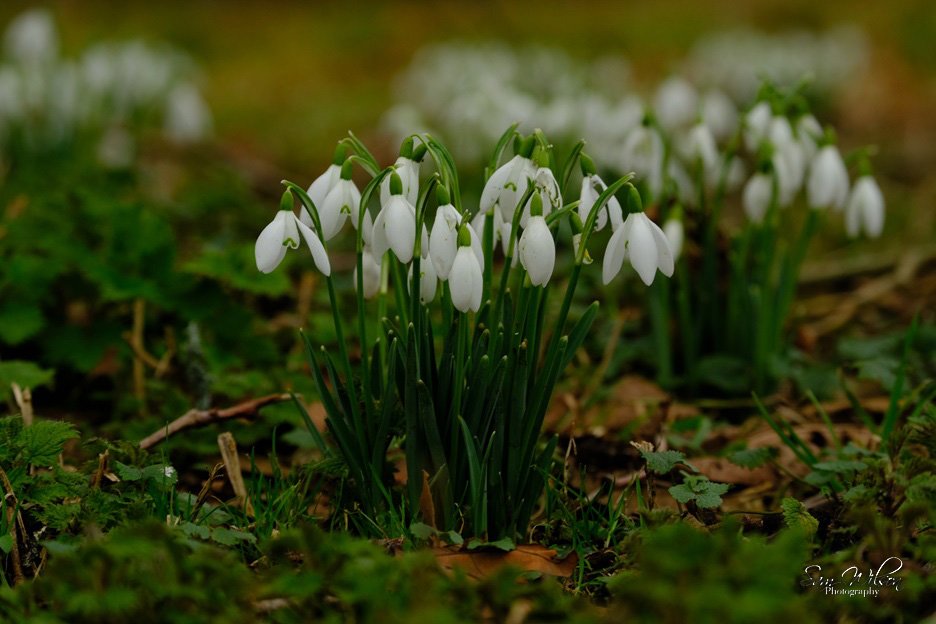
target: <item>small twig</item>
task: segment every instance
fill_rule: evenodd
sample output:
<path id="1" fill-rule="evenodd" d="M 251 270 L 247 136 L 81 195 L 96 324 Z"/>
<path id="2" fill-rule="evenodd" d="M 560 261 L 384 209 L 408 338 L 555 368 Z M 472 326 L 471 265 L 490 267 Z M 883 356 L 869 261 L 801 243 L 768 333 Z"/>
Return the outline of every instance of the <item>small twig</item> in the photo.
<path id="1" fill-rule="evenodd" d="M 99 458 L 98 466 L 92 478 L 90 485 L 91 489 L 96 489 L 100 487 L 107 469 L 109 457 L 109 450 L 105 450 L 104 452 L 99 454 Z"/>
<path id="2" fill-rule="evenodd" d="M 254 517 L 254 510 L 248 495 L 242 473 L 236 442 L 231 432 L 224 432 L 217 437 L 218 444 L 226 471 L 228 479 L 232 486 L 236 497 L 236 504 L 242 507 L 247 516 Z"/>
<path id="3" fill-rule="evenodd" d="M 28 427 L 32 425 L 34 418 L 34 413 L 30 388 L 22 388 L 14 381 L 11 386 L 15 401 L 20 411 L 24 427 Z"/>
<path id="4" fill-rule="evenodd" d="M 14 586 L 22 583 L 25 579 L 22 568 L 22 564 L 19 549 L 19 538 L 17 532 L 17 526 L 22 524 L 22 519 L 16 517 L 20 515 L 17 510 L 18 503 L 10 481 L 6 473 L 0 467 L 0 477 L 4 490 L 4 504 L 6 511 L 6 517 L 7 524 L 10 528 L 12 539 L 10 554 L 12 565 L 14 581 Z M 25 530 L 22 535 L 25 537 Z"/>
<path id="5" fill-rule="evenodd" d="M 243 402 L 224 409 L 215 408 L 204 410 L 192 409 L 163 428 L 154 432 L 142 440 L 138 445 L 143 449 L 148 449 L 154 446 L 169 436 L 189 428 L 203 426 L 235 418 L 255 418 L 258 414 L 258 410 L 267 405 L 292 400 L 291 394 L 273 394 Z"/>
<path id="6" fill-rule="evenodd" d="M 134 352 L 139 356 L 133 359 L 133 371 L 134 393 L 139 403 L 139 410 L 141 414 L 145 414 L 146 410 L 145 372 L 143 359 L 139 355 L 145 352 L 143 345 L 143 337 L 145 322 L 145 301 L 141 298 L 137 298 L 133 305 L 133 320 L 132 331 L 129 342 Z"/>
<path id="7" fill-rule="evenodd" d="M 224 463 L 216 463 L 209 473 L 208 478 L 205 482 L 196 498 L 196 502 L 192 509 L 190 516 L 190 521 L 195 522 L 201 508 L 205 503 L 212 489 L 212 485 L 216 479 L 223 477 L 223 473 Z"/>

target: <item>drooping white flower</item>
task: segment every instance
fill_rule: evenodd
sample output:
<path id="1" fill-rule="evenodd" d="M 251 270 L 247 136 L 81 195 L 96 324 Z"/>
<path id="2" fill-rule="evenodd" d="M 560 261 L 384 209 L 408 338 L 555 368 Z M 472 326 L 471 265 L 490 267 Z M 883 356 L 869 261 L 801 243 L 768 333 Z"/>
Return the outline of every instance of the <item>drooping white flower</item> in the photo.
<path id="1" fill-rule="evenodd" d="M 258 237 L 255 247 L 255 258 L 258 269 L 264 273 L 271 273 L 280 263 L 285 256 L 287 248 L 298 249 L 300 234 L 306 242 L 309 248 L 316 266 L 325 276 L 330 275 L 330 263 L 322 243 L 314 231 L 300 221 L 293 212 L 291 207 L 292 199 L 288 192 L 281 203 L 281 208 L 271 222 L 263 230 Z"/>
<path id="2" fill-rule="evenodd" d="M 579 199 L 578 212 L 579 217 L 583 224 L 587 221 L 589 215 L 601 193 L 608 187 L 597 173 L 593 161 L 586 155 L 581 153 L 581 165 L 583 177 Z M 595 232 L 604 228 L 610 216 L 614 228 L 623 223 L 622 209 L 618 200 L 613 194 L 604 205 L 600 207 L 595 223 Z"/>
<path id="3" fill-rule="evenodd" d="M 438 277 L 434 265 L 430 257 L 432 255 L 428 253 L 421 257 L 420 266 L 420 302 L 423 304 L 428 304 L 434 299 L 438 282 Z M 408 290 L 412 282 L 414 264 L 410 264 L 407 283 Z"/>
<path id="4" fill-rule="evenodd" d="M 341 168 L 340 177 L 328 192 L 321 205 L 317 205 L 324 238 L 327 241 L 332 239 L 340 230 L 350 215 L 355 215 L 351 220 L 356 229 L 361 195 L 359 191 L 351 178 L 352 161 L 347 160 Z"/>
<path id="5" fill-rule="evenodd" d="M 658 89 L 654 99 L 654 108 L 661 126 L 667 130 L 672 131 L 690 124 L 696 117 L 698 113 L 698 95 L 694 87 L 685 79 L 678 77 L 671 77 L 662 83 Z"/>
<path id="6" fill-rule="evenodd" d="M 542 203 L 544 216 L 550 214 L 553 210 L 557 210 L 561 208 L 562 200 L 558 183 L 552 171 L 546 166 L 539 166 L 533 177 L 534 187 L 534 191 L 524 208 L 520 218 L 520 227 L 525 228 L 531 213 L 530 205 L 531 206 L 533 195 L 539 195 Z M 512 223 L 512 214 L 510 223 Z"/>
<path id="7" fill-rule="evenodd" d="M 363 285 L 363 294 L 365 298 L 369 299 L 376 295 L 380 288 L 381 278 L 381 267 L 380 260 L 375 258 L 370 248 L 365 246 L 362 253 Z M 353 273 L 353 283 L 357 285 L 357 267 L 355 266 Z"/>
<path id="8" fill-rule="evenodd" d="M 5 33 L 5 51 L 8 57 L 21 64 L 33 67 L 54 60 L 58 53 L 58 41 L 54 23 L 50 11 L 43 9 L 32 9 L 21 14 L 11 21 Z"/>
<path id="9" fill-rule="evenodd" d="M 852 190 L 845 209 L 845 225 L 848 236 L 853 238 L 859 236 L 862 231 L 870 238 L 878 238 L 882 232 L 884 224 L 884 199 L 880 188 L 873 177 L 869 175 L 863 175 L 856 182 Z"/>
<path id="10" fill-rule="evenodd" d="M 755 152 L 760 144 L 767 136 L 771 120 L 773 116 L 770 104 L 765 101 L 760 101 L 751 108 L 745 116 L 744 121 L 744 140 L 748 151 Z"/>
<path id="11" fill-rule="evenodd" d="M 443 281 L 447 280 L 450 271 L 457 251 L 457 231 L 461 221 L 461 216 L 453 205 L 446 202 L 438 207 L 429 240 L 429 253 L 437 274 Z"/>
<path id="12" fill-rule="evenodd" d="M 399 156 L 394 164 L 394 170 L 400 178 L 402 187 L 402 194 L 411 205 L 415 206 L 418 200 L 419 188 L 419 169 L 420 163 L 405 156 Z M 381 183 L 380 192 L 380 200 L 382 206 L 389 200 L 391 193 L 390 189 L 390 176 L 385 176 Z"/>
<path id="13" fill-rule="evenodd" d="M 666 220 L 662 229 L 665 236 L 668 242 L 670 250 L 675 261 L 680 257 L 684 241 L 684 226 L 681 218 L 677 216 L 672 216 Z"/>
<path id="14" fill-rule="evenodd" d="M 543 216 L 534 214 L 530 218 L 519 240 L 518 248 L 521 265 L 526 269 L 534 286 L 545 285 L 551 276 L 555 265 L 555 242 Z"/>
<path id="15" fill-rule="evenodd" d="M 506 222 L 511 222 L 518 203 L 523 194 L 526 190 L 528 181 L 535 177 L 537 168 L 531 159 L 534 143 L 532 136 L 522 141 L 517 154 L 510 160 L 496 170 L 486 182 L 480 200 L 480 213 L 487 214 L 496 207 L 501 214 L 501 218 Z"/>
<path id="16" fill-rule="evenodd" d="M 382 257 L 387 250 L 392 249 L 399 260 L 404 263 L 409 263 L 412 259 L 414 253 L 416 230 L 415 209 L 402 194 L 402 186 L 401 179 L 395 171 L 388 176 L 391 180 L 391 194 L 387 202 L 383 204 L 373 224 L 372 246 L 376 256 Z M 424 228 L 422 234 L 422 248 L 428 250 L 428 236 Z"/>
<path id="17" fill-rule="evenodd" d="M 622 149 L 620 164 L 622 170 L 632 170 L 646 181 L 652 196 L 658 196 L 662 189 L 664 176 L 664 147 L 662 139 L 657 131 L 643 124 L 630 131 L 625 139 Z"/>
<path id="18" fill-rule="evenodd" d="M 325 199 L 328 194 L 337 183 L 341 175 L 342 166 L 345 161 L 346 151 L 344 145 L 340 144 L 336 148 L 332 162 L 321 175 L 316 178 L 307 189 L 307 194 L 317 209 L 321 210 L 324 206 Z M 307 226 L 312 227 L 313 222 L 306 208 L 303 206 L 301 211 L 300 218 Z"/>
<path id="19" fill-rule="evenodd" d="M 805 114 L 799 118 L 796 124 L 796 132 L 797 138 L 802 150 L 805 162 L 808 164 L 812 159 L 818 150 L 818 145 L 823 136 L 823 128 L 812 114 Z"/>
<path id="20" fill-rule="evenodd" d="M 773 182 L 770 174 L 762 172 L 757 172 L 748 181 L 744 188 L 742 196 L 742 202 L 745 213 L 751 221 L 758 224 L 762 223 L 770 205 L 773 192 Z"/>
<path id="21" fill-rule="evenodd" d="M 718 182 L 720 159 L 714 136 L 706 124 L 701 122 L 694 125 L 687 135 L 683 150 L 690 164 L 700 163 L 706 184 L 712 187 Z"/>
<path id="22" fill-rule="evenodd" d="M 212 124 L 211 112 L 200 92 L 192 83 L 182 83 L 172 88 L 167 97 L 164 124 L 164 132 L 169 139 L 181 144 L 192 143 L 202 140 L 209 134 Z"/>
<path id="23" fill-rule="evenodd" d="M 794 136 L 792 127 L 788 119 L 782 116 L 774 116 L 769 124 L 767 137 L 774 149 L 773 163 L 778 175 L 779 193 L 780 191 L 779 204 L 784 207 L 790 204 L 800 190 L 802 186 L 807 164 L 801 144 Z"/>
<path id="24" fill-rule="evenodd" d="M 848 197 L 849 183 L 847 170 L 838 149 L 834 145 L 830 144 L 821 148 L 814 157 L 810 165 L 807 187 L 809 204 L 814 208 L 830 208 L 843 209 Z"/>
<path id="25" fill-rule="evenodd" d="M 609 241 L 604 257 L 603 268 L 603 283 L 608 284 L 619 272 L 625 258 L 628 258 L 643 282 L 648 285 L 652 284 L 657 270 L 669 277 L 674 272 L 674 259 L 664 232 L 642 212 L 629 214 L 621 227 L 616 230 Z"/>
<path id="26" fill-rule="evenodd" d="M 462 224 L 459 234 L 459 245 L 448 279 L 453 304 L 459 311 L 464 313 L 470 310 L 476 312 L 480 309 L 481 301 L 483 294 L 483 270 L 476 254 L 471 248 L 469 228 Z"/>
<path id="27" fill-rule="evenodd" d="M 738 127 L 738 112 L 733 100 L 720 90 L 710 90 L 703 95 L 701 106 L 701 117 L 710 130 L 715 139 L 720 142 L 727 141 Z"/>

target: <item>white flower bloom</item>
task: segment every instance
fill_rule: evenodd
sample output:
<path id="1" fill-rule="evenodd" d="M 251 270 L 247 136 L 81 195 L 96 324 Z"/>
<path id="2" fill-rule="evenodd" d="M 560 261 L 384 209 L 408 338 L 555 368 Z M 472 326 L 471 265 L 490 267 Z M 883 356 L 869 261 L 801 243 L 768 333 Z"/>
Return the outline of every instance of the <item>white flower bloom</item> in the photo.
<path id="1" fill-rule="evenodd" d="M 780 203 L 782 207 L 789 204 L 800 190 L 804 179 L 807 165 L 802 145 L 795 139 L 792 127 L 788 119 L 782 116 L 775 116 L 771 121 L 768 131 L 768 138 L 774 148 L 774 163 L 782 162 L 778 170 L 780 177 Z"/>
<path id="2" fill-rule="evenodd" d="M 696 118 L 698 111 L 698 96 L 694 87 L 685 79 L 678 77 L 671 77 L 661 84 L 655 96 L 654 107 L 658 119 L 662 127 L 670 131 L 686 126 Z"/>
<path id="3" fill-rule="evenodd" d="M 728 140 L 737 128 L 738 122 L 738 111 L 733 101 L 723 92 L 719 90 L 710 90 L 703 97 L 701 107 L 701 116 L 705 123 L 710 129 L 712 134 L 717 141 L 724 142 Z"/>
<path id="4" fill-rule="evenodd" d="M 300 221 L 291 210 L 279 210 L 273 220 L 264 229 L 258 237 L 255 247 L 255 258 L 258 269 L 264 273 L 270 273 L 280 264 L 286 253 L 287 248 L 298 249 L 300 233 L 310 249 L 316 267 L 326 276 L 330 275 L 330 263 L 322 243 L 314 231 Z"/>
<path id="5" fill-rule="evenodd" d="M 645 284 L 651 285 L 657 270 L 669 277 L 674 272 L 674 259 L 666 237 L 660 228 L 648 218 L 644 212 L 629 214 L 622 226 L 615 231 L 608 243 L 603 262 L 603 283 L 608 284 L 619 272 L 625 258 L 629 258 L 631 264 Z"/>
<path id="6" fill-rule="evenodd" d="M 519 256 L 521 264 L 527 271 L 533 284 L 537 286 L 545 285 L 551 276 L 555 263 L 555 244 L 551 233 L 543 215 L 531 216 L 519 240 Z"/>
<path id="7" fill-rule="evenodd" d="M 562 199 L 558 183 L 552 171 L 547 167 L 539 167 L 536 171 L 533 178 L 535 189 L 534 193 L 539 193 L 542 203 L 544 216 L 550 214 L 551 211 L 561 209 Z M 520 218 L 520 228 L 526 228 L 530 216 L 530 207 L 532 200 L 532 195 L 525 205 Z M 512 213 L 510 221 L 512 224 Z"/>
<path id="8" fill-rule="evenodd" d="M 626 137 L 622 150 L 621 170 L 632 170 L 639 176 L 645 179 L 652 195 L 657 196 L 661 192 L 663 183 L 663 168 L 664 148 L 662 139 L 657 131 L 644 125 L 640 125 L 632 130 Z"/>
<path id="9" fill-rule="evenodd" d="M 607 186 L 597 174 L 583 176 L 581 191 L 579 199 L 578 212 L 579 217 L 584 225 L 599 195 L 606 190 Z M 604 228 L 610 215 L 614 229 L 623 223 L 622 209 L 617 198 L 613 194 L 606 203 L 600 208 L 596 219 L 595 232 Z"/>
<path id="10" fill-rule="evenodd" d="M 845 211 L 845 225 L 848 236 L 853 238 L 859 236 L 862 230 L 869 238 L 878 238 L 882 232 L 884 224 L 884 199 L 880 188 L 873 177 L 869 175 L 863 175 L 856 181 L 850 195 Z"/>
<path id="11" fill-rule="evenodd" d="M 399 156 L 394 164 L 394 169 L 401 179 L 403 195 L 411 205 L 415 206 L 418 200 L 419 188 L 419 169 L 420 163 L 404 156 Z M 390 176 L 388 175 L 382 180 L 380 190 L 380 202 L 382 206 L 388 202 L 391 195 L 390 188 Z"/>
<path id="12" fill-rule="evenodd" d="M 533 179 L 536 174 L 536 167 L 531 159 L 520 155 L 515 155 L 512 159 L 496 170 L 486 183 L 480 199 L 480 213 L 486 214 L 496 206 L 501 214 L 502 221 L 511 222 L 518 202 L 526 190 L 528 179 Z"/>
<path id="13" fill-rule="evenodd" d="M 807 186 L 809 205 L 814 208 L 823 208 L 832 207 L 838 209 L 844 208 L 848 196 L 849 184 L 847 169 L 837 148 L 832 144 L 822 147 L 816 154 L 811 162 Z"/>
<path id="14" fill-rule="evenodd" d="M 823 137 L 823 128 L 812 114 L 806 114 L 799 118 L 796 125 L 796 130 L 797 138 L 802 150 L 805 162 L 809 163 L 812 159 L 818 150 L 818 143 Z"/>
<path id="15" fill-rule="evenodd" d="M 333 163 L 326 168 L 326 170 L 314 180 L 308 188 L 307 193 L 310 198 L 317 209 L 321 211 L 324 206 L 325 200 L 328 194 L 335 186 L 340 178 L 341 165 Z M 304 205 L 301 210 L 300 218 L 306 225 L 311 227 L 313 224 L 311 217 Z"/>
<path id="16" fill-rule="evenodd" d="M 773 183 L 771 175 L 763 172 L 757 172 L 748 181 L 743 191 L 742 200 L 744 210 L 749 219 L 753 222 L 758 224 L 762 223 L 770 205 L 773 191 Z"/>
<path id="17" fill-rule="evenodd" d="M 663 232 L 666 237 L 674 260 L 678 259 L 681 254 L 684 241 L 684 228 L 682 220 L 677 217 L 671 217 L 664 223 Z"/>
<path id="18" fill-rule="evenodd" d="M 327 194 L 322 204 L 317 206 L 322 227 L 324 239 L 327 241 L 332 239 L 341 229 L 350 214 L 354 214 L 355 218 L 351 222 L 356 226 L 357 217 L 361 196 L 359 191 L 352 180 L 340 178 Z"/>
<path id="19" fill-rule="evenodd" d="M 375 254 L 381 257 L 388 249 L 392 249 L 399 260 L 404 263 L 409 263 L 412 259 L 414 251 L 416 231 L 415 214 L 415 208 L 401 195 L 391 195 L 387 203 L 383 205 L 374 223 L 373 245 Z"/>
<path id="20" fill-rule="evenodd" d="M 54 23 L 50 11 L 43 9 L 33 9 L 19 15 L 9 23 L 5 35 L 5 50 L 7 55 L 16 62 L 30 66 L 34 66 L 54 60 L 58 53 L 58 41 Z"/>
<path id="21" fill-rule="evenodd" d="M 446 204 L 438 207 L 430 235 L 429 242 L 429 254 L 437 274 L 442 281 L 447 280 L 457 251 L 457 229 L 461 222 L 461 216 L 452 204 Z"/>
<path id="22" fill-rule="evenodd" d="M 741 158 L 737 156 L 733 156 L 729 162 L 726 177 L 726 190 L 729 192 L 739 189 L 746 179 L 746 168 Z"/>
<path id="23" fill-rule="evenodd" d="M 190 83 L 183 83 L 174 87 L 167 96 L 164 129 L 166 136 L 171 140 L 181 144 L 197 142 L 204 139 L 208 134 L 212 125 L 212 119 L 210 110 L 198 89 Z"/>
<path id="24" fill-rule="evenodd" d="M 470 310 L 476 312 L 480 309 L 483 292 L 483 271 L 477 257 L 469 246 L 460 246 L 456 254 L 449 277 L 449 282 L 452 302 L 456 309 L 464 313 Z"/>
<path id="25" fill-rule="evenodd" d="M 687 160 L 690 164 L 701 163 L 706 184 L 712 187 L 718 182 L 720 159 L 714 136 L 708 126 L 704 123 L 697 123 L 689 132 L 683 148 Z"/>
<path id="26" fill-rule="evenodd" d="M 772 118 L 772 111 L 769 103 L 765 101 L 761 101 L 749 110 L 744 119 L 744 138 L 747 149 L 752 153 L 756 151 L 761 141 L 765 139 L 769 130 L 769 126 Z"/>
<path id="27" fill-rule="evenodd" d="M 363 294 L 365 298 L 369 299 L 376 295 L 380 288 L 381 282 L 381 266 L 379 257 L 376 260 L 369 246 L 365 246 L 362 253 L 363 283 Z M 355 266 L 353 273 L 353 283 L 357 285 L 357 267 Z"/>
<path id="28" fill-rule="evenodd" d="M 420 266 L 420 302 L 423 304 L 428 304 L 434 299 L 438 282 L 438 277 L 434 265 L 430 257 L 431 253 L 421 257 Z M 407 287 L 409 291 L 412 280 L 413 274 L 413 264 L 411 264 L 408 273 Z"/>

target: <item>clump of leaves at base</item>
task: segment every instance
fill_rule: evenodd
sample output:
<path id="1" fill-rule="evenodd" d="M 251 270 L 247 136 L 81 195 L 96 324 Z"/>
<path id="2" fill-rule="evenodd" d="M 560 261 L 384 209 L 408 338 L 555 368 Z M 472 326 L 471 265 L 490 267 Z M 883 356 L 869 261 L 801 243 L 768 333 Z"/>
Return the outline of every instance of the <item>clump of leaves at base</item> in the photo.
<path id="1" fill-rule="evenodd" d="M 170 622 L 181 624 L 211 621 L 235 623 L 256 621 L 251 606 L 251 577 L 247 568 L 239 564 L 234 555 L 196 541 L 183 539 L 181 534 L 155 521 L 115 530 L 103 538 L 86 540 L 78 546 L 49 543 L 51 554 L 47 567 L 37 579 L 0 594 L 0 620 L 25 621 L 38 616 L 45 623 L 88 624 Z"/>
<path id="2" fill-rule="evenodd" d="M 801 532 L 785 531 L 769 544 L 764 538 L 742 536 L 737 525 L 728 522 L 715 532 L 707 533 L 693 528 L 684 523 L 677 523 L 649 531 L 638 549 L 636 567 L 611 578 L 607 583 L 615 599 L 614 612 L 620 621 L 678 623 L 693 621 L 731 623 L 796 621 L 802 623 L 817 621 L 805 602 L 796 592 L 795 579 L 801 574 L 807 558 L 806 544 Z"/>

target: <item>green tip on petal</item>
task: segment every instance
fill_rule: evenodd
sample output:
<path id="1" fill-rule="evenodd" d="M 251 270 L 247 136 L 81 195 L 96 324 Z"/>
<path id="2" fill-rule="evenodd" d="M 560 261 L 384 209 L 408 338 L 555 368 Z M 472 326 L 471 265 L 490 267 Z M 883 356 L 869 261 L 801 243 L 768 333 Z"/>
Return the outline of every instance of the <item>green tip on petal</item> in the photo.
<path id="1" fill-rule="evenodd" d="M 340 166 L 345 162 L 347 155 L 347 148 L 345 144 L 341 142 L 339 142 L 335 150 L 333 155 L 332 164 Z"/>
<path id="2" fill-rule="evenodd" d="M 636 187 L 631 184 L 627 184 L 627 191 L 626 204 L 628 213 L 636 213 L 643 212 L 643 206 L 640 194 Z"/>
<path id="3" fill-rule="evenodd" d="M 463 223 L 460 227 L 458 233 L 458 247 L 471 247 L 471 235 L 468 229 L 470 226 Z"/>
<path id="4" fill-rule="evenodd" d="M 280 201 L 280 210 L 288 211 L 292 212 L 294 203 L 292 194 L 290 190 L 286 190 L 283 194 Z"/>
<path id="5" fill-rule="evenodd" d="M 420 142 L 419 144 L 414 146 L 413 153 L 411 159 L 415 162 L 421 162 L 427 152 L 427 148 L 424 143 Z"/>
<path id="6" fill-rule="evenodd" d="M 402 182 L 400 177 L 395 171 L 390 174 L 390 178 L 389 187 L 391 195 L 402 195 L 403 192 L 402 187 Z"/>
<path id="7" fill-rule="evenodd" d="M 410 159 L 413 153 L 413 137 L 407 137 L 400 146 L 399 156 Z"/>
<path id="8" fill-rule="evenodd" d="M 597 171 L 594 161 L 586 153 L 582 152 L 580 154 L 580 166 L 583 176 L 596 175 Z"/>
<path id="9" fill-rule="evenodd" d="M 541 195 L 539 192 L 535 192 L 531 198 L 530 213 L 531 216 L 543 216 L 543 205 Z"/>
<path id="10" fill-rule="evenodd" d="M 525 158 L 530 158 L 536 145 L 536 141 L 535 137 L 531 135 L 522 139 L 519 144 L 517 154 Z"/>
<path id="11" fill-rule="evenodd" d="M 349 159 L 344 161 L 341 168 L 341 172 L 340 176 L 342 180 L 351 180 L 352 176 L 353 166 L 353 161 Z"/>
<path id="12" fill-rule="evenodd" d="M 438 205 L 441 206 L 446 205 L 451 203 L 450 193 L 444 184 L 439 184 L 436 188 L 436 196 Z"/>

